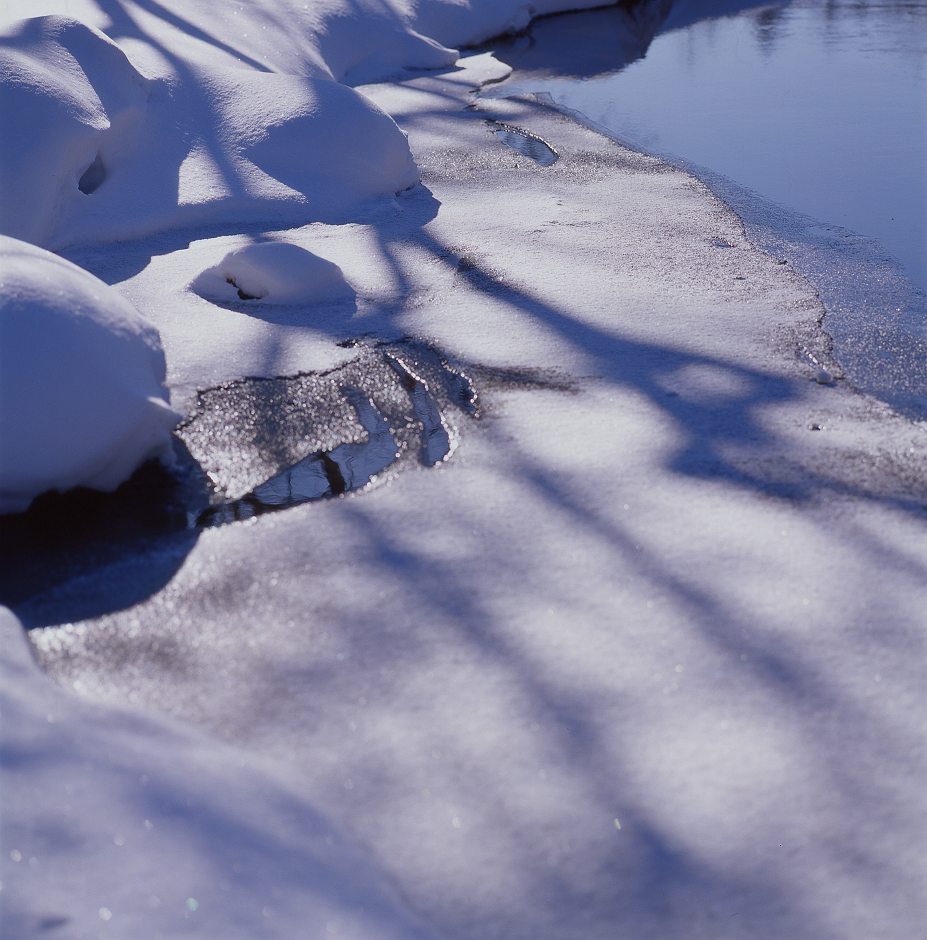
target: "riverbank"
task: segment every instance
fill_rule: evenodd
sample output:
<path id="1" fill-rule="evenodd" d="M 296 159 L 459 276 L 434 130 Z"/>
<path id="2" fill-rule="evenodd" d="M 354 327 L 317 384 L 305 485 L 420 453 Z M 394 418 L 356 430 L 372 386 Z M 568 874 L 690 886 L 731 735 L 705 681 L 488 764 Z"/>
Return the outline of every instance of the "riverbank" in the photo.
<path id="1" fill-rule="evenodd" d="M 819 299 L 801 276 L 751 246 L 737 217 L 688 174 L 626 149 L 531 99 L 476 101 L 475 91 L 505 72 L 490 56 L 473 56 L 450 68 L 361 89 L 405 130 L 422 183 L 351 222 L 69 250 L 69 257 L 112 283 L 161 331 L 173 407 L 192 413 L 198 389 L 257 375 L 325 374 L 363 353 L 351 343 L 415 337 L 473 383 L 479 408 L 443 411 L 456 445 L 448 461 L 385 473 L 363 491 L 176 538 L 65 583 L 16 609 L 46 673 L 89 700 L 209 740 L 221 754 L 185 742 L 178 776 L 141 768 L 160 796 L 139 804 L 133 761 L 106 779 L 111 804 L 140 826 L 173 824 L 161 847 L 108 830 L 89 781 L 61 805 L 59 836 L 43 828 L 41 753 L 8 771 L 14 809 L 5 825 L 4 889 L 29 930 L 53 912 L 72 918 L 75 935 L 134 936 L 140 924 L 169 936 L 292 936 L 322 922 L 320 911 L 362 863 L 361 888 L 341 905 L 343 935 L 481 938 L 862 938 L 915 936 L 923 919 L 923 638 L 927 552 L 922 429 L 847 387 L 829 356 Z M 302 311 L 246 302 L 218 305 L 187 289 L 193 277 L 255 237 L 292 242 L 338 264 L 355 293 L 354 305 Z M 229 821 L 264 801 L 289 818 L 324 818 L 339 852 L 327 878 L 324 850 L 308 859 L 287 842 L 280 818 Z M 542 167 L 494 134 L 501 124 L 543 138 L 559 157 Z M 90 899 L 72 875 L 89 857 L 123 905 Z M 124 746 L 103 710 L 87 720 L 99 753 Z M 220 782 L 185 805 L 182 782 L 197 778 L 198 759 Z M 248 876 L 270 858 L 282 877 L 276 885 Z M 182 886 L 173 876 L 172 852 L 186 859 Z M 190 806 L 192 839 L 176 827 Z M 249 769 L 241 792 L 234 758 Z M 41 706 L 18 719 L 45 722 Z M 251 417 L 231 408 L 228 424 Z"/>
<path id="2" fill-rule="evenodd" d="M 722 5 L 678 0 L 673 4 L 568 13 L 534 23 L 528 35 L 506 41 L 498 53 L 515 71 L 489 95 L 536 94 L 629 147 L 657 156 L 699 178 L 744 221 L 751 243 L 789 263 L 812 283 L 828 310 L 825 327 L 849 382 L 919 421 L 927 414 L 927 282 L 925 229 L 927 130 L 920 105 L 927 95 L 927 80 L 920 66 L 926 54 L 927 3 L 899 5 L 887 0 L 831 4 L 826 9 L 810 0 L 765 4 L 747 0 Z"/>

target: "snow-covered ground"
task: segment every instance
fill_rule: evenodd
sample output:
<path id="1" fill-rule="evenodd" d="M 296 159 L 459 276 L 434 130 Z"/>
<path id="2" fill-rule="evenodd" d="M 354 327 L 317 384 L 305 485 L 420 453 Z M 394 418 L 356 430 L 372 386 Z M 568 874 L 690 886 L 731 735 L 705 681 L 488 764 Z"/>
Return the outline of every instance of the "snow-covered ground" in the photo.
<path id="1" fill-rule="evenodd" d="M 47 12 L 78 18 L 10 25 L 2 47 L 4 143 L 0 227 L 84 267 L 103 308 L 159 331 L 172 407 L 189 420 L 177 432 L 207 465 L 229 433 L 252 464 L 359 445 L 369 430 L 357 388 L 407 452 L 419 440 L 396 429 L 404 393 L 411 422 L 447 431 L 449 460 L 401 456 L 363 491 L 230 524 L 175 533 L 16 602 L 16 619 L 4 613 L 2 899 L 4 936 L 587 938 L 598 940 L 922 937 L 925 917 L 924 679 L 927 572 L 924 428 L 846 386 L 819 323 L 824 312 L 808 283 L 748 243 L 739 220 L 689 175 L 617 145 L 530 98 L 478 100 L 474 92 L 507 72 L 491 55 L 449 51 L 528 21 L 527 5 L 499 0 L 249 2 L 219 17 L 208 2 L 7 1 L 0 24 Z M 301 375 L 283 388 L 332 388 L 337 422 L 298 432 L 300 403 L 241 379 Z M 455 407 L 428 355 L 477 388 L 478 410 Z M 213 478 L 235 499 L 236 491 L 217 457 Z M 537 164 L 538 136 L 558 155 Z"/>

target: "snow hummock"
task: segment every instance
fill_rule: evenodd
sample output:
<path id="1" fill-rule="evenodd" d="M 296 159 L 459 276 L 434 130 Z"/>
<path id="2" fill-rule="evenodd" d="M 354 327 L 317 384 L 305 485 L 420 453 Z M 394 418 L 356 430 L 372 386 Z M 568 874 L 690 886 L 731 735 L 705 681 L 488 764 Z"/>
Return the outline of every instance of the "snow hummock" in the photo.
<path id="1" fill-rule="evenodd" d="M 86 211 L 96 214 L 98 207 L 80 183 L 90 171 L 95 190 L 105 183 L 107 174 L 115 173 L 106 189 L 123 189 L 125 176 L 117 170 L 135 157 L 151 91 L 150 83 L 131 65 L 123 51 L 104 34 L 67 17 L 51 16 L 22 21 L 0 38 L 0 111 L 6 139 L 0 153 L 0 232 L 41 245 L 54 242 L 57 230 L 70 218 Z"/>
<path id="2" fill-rule="evenodd" d="M 36 495 L 48 490 L 65 490 L 79 485 L 111 491 L 145 460 L 170 453 L 170 432 L 179 417 L 169 407 L 164 383 L 165 363 L 157 331 L 116 291 L 86 271 L 42 249 L 8 237 L 0 236 L 0 433 L 0 513 L 24 511 Z"/>
<path id="3" fill-rule="evenodd" d="M 224 302 L 253 299 L 273 304 L 310 305 L 353 298 L 354 293 L 338 265 L 292 243 L 280 242 L 264 242 L 248 245 L 228 253 L 219 264 L 202 272 L 191 284 L 191 289 L 204 298 Z"/>
<path id="4" fill-rule="evenodd" d="M 405 138 L 393 120 L 360 93 L 331 79 L 320 67 L 318 75 L 288 74 L 211 64 L 179 65 L 166 75 L 147 79 L 105 33 L 68 17 L 52 15 L 16 23 L 0 39 L 0 111 L 5 137 L 0 153 L 0 232 L 56 250 L 74 244 L 103 242 L 200 225 L 222 226 L 236 231 L 240 224 L 274 219 L 279 222 L 347 221 L 368 201 L 415 186 L 420 178 Z"/>
<path id="5" fill-rule="evenodd" d="M 207 226 L 234 233 L 247 224 L 355 221 L 371 201 L 407 190 L 421 180 L 404 134 L 389 116 L 353 85 L 416 69 L 454 68 L 458 46 L 524 27 L 534 15 L 592 5 L 596 0 L 547 0 L 530 5 L 513 0 L 433 0 L 429 3 L 326 0 L 309 5 L 290 0 L 264 0 L 216 17 L 214 4 L 201 0 L 105 14 L 92 0 L 42 3 L 9 0 L 0 12 L 0 118 L 5 133 L 0 153 L 0 232 L 55 250 Z"/>

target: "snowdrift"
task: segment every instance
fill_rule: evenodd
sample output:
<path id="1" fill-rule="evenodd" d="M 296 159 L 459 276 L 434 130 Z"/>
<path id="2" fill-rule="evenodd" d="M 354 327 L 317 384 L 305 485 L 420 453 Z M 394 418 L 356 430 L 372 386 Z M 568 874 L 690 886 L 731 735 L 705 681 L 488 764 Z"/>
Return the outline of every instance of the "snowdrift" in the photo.
<path id="1" fill-rule="evenodd" d="M 363 203 L 414 186 L 420 179 L 406 141 L 395 122 L 350 85 L 381 79 L 402 71 L 453 66 L 458 46 L 526 27 L 532 17 L 557 10 L 595 6 L 595 0 L 549 0 L 528 4 L 510 0 L 432 0 L 428 3 L 340 0 L 253 2 L 217 17 L 215 4 L 201 0 L 109 9 L 90 0 L 42 4 L 58 13 L 34 17 L 35 5 L 24 0 L 11 0 L 0 14 L 0 112 L 5 132 L 0 152 L 0 232 L 55 250 L 78 244 L 139 237 L 171 229 L 210 226 L 233 231 L 248 223 L 345 222 L 356 218 Z"/>
<path id="2" fill-rule="evenodd" d="M 239 228 L 240 224 L 271 219 L 291 222 L 348 220 L 360 203 L 413 186 L 419 177 L 404 136 L 389 117 L 354 90 L 324 77 L 308 77 L 222 67 L 183 69 L 168 77 L 146 79 L 104 33 L 63 16 L 49 16 L 25 21 L 0 40 L 0 112 L 7 133 L 0 157 L 0 231 L 54 250 L 80 243 L 139 237 L 168 229 L 205 225 Z"/>
<path id="3" fill-rule="evenodd" d="M 366 204 L 416 185 L 420 177 L 405 136 L 392 119 L 351 85 L 409 69 L 451 67 L 458 56 L 451 43 L 471 42 L 526 25 L 533 15 L 591 3 L 440 0 L 424 3 L 377 0 L 269 0 L 242 5 L 220 16 L 207 0 L 109 6 L 86 0 L 42 4 L 10 0 L 0 13 L 0 233 L 3 239 L 3 449 L 0 467 L 0 512 L 22 511 L 41 491 L 81 485 L 111 490 L 152 454 L 164 453 L 175 417 L 165 403 L 163 359 L 156 334 L 116 292 L 78 269 L 24 243 L 56 251 L 179 230 L 241 231 L 243 226 L 272 222 L 276 228 L 313 222 L 346 223 L 362 216 Z M 266 297 L 272 303 L 318 303 L 353 295 L 339 270 L 314 257 L 292 258 L 278 245 L 226 259 L 235 270 L 206 272 L 196 281 L 204 295 L 221 300 L 228 294 Z"/>
<path id="4" fill-rule="evenodd" d="M 0 513 L 25 510 L 36 495 L 48 490 L 65 490 L 79 485 L 111 491 L 147 459 L 170 454 L 170 432 L 179 417 L 168 406 L 164 385 L 165 365 L 158 334 L 118 292 L 78 267 L 46 251 L 0 235 Z"/>
<path id="5" fill-rule="evenodd" d="M 106 710 L 74 698 L 49 682 L 31 658 L 22 626 L 7 608 L 0 607 L 0 703 L 4 716 L 4 746 L 21 758 L 4 762 L 1 776 L 5 803 L 18 811 L 5 817 L 2 860 L 4 937 L 27 938 L 58 931 L 68 937 L 222 938 L 228 940 L 326 935 L 346 940 L 428 940 L 430 936 L 407 909 L 376 864 L 311 804 L 246 762 L 237 751 L 171 723 L 122 710 Z"/>

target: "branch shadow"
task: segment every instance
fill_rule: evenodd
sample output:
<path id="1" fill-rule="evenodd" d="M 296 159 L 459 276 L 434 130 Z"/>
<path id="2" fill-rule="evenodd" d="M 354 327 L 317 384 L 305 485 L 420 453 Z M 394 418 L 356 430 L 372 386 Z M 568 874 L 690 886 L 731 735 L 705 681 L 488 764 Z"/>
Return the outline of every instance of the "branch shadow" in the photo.
<path id="1" fill-rule="evenodd" d="M 677 443 L 665 459 L 665 470 L 679 479 L 756 495 L 788 507 L 815 507 L 832 498 L 871 504 L 918 523 L 927 522 L 927 509 L 915 486 L 888 493 L 879 483 L 788 459 L 788 446 L 764 420 L 763 411 L 772 405 L 804 400 L 808 381 L 592 327 L 421 229 L 411 239 L 417 248 L 452 270 L 472 290 L 520 312 L 592 361 L 595 381 L 633 392 L 667 418 Z M 706 591 L 697 578 L 683 576 L 608 516 L 577 497 L 562 478 L 509 439 L 497 436 L 492 442 L 500 465 L 542 506 L 567 518 L 566 532 L 589 531 L 615 561 L 616 571 L 633 572 L 687 613 L 689 629 L 726 664 L 735 682 L 756 688 L 799 728 L 799 759 L 814 767 L 840 807 L 891 805 L 899 796 L 884 774 L 861 778 L 856 764 L 861 751 L 887 768 L 909 766 L 910 729 L 901 731 L 844 688 L 836 677 L 794 645 L 784 645 L 765 624 L 750 621 L 732 599 Z M 614 738 L 604 734 L 593 693 L 547 680 L 535 661 L 507 636 L 508 626 L 480 595 L 481 570 L 556 600 L 558 577 L 523 567 L 490 513 L 443 520 L 447 530 L 479 531 L 481 542 L 495 550 L 465 566 L 436 559 L 428 546 L 398 536 L 356 497 L 342 508 L 364 550 L 357 567 L 414 599 L 415 622 L 442 625 L 460 646 L 500 671 L 526 703 L 559 767 L 571 768 L 582 796 L 606 818 L 630 769 L 615 755 Z M 595 862 L 617 882 L 614 917 L 638 936 L 682 937 L 683 911 L 739 909 L 741 922 L 719 928 L 715 936 L 837 938 L 844 935 L 814 904 L 798 903 L 782 883 L 701 855 L 649 806 L 626 797 L 621 810 L 632 866 L 605 849 Z M 452 753 L 450 779 L 473 778 L 471 789 L 526 876 L 536 903 L 574 912 L 588 902 L 588 885 L 540 862 L 528 820 L 515 820 L 504 783 L 490 768 L 476 772 L 463 740 L 437 718 L 429 729 L 420 729 L 423 751 L 434 739 Z M 917 554 L 893 543 L 891 532 L 880 535 L 845 518 L 839 528 L 876 570 L 902 570 L 912 582 L 927 583 L 927 567 Z M 425 655 L 414 630 L 378 655 L 379 674 L 365 676 L 364 688 L 387 706 Z M 388 760 L 372 755 L 353 767 L 372 815 L 391 812 L 390 799 L 405 788 L 411 769 L 394 754 Z M 903 863 L 892 864 L 859 846 L 857 834 L 845 831 L 828 850 L 846 860 L 838 867 L 849 885 L 904 880 Z M 342 677 L 329 669 L 273 666 L 255 687 L 311 685 L 324 700 L 343 696 Z M 879 615 L 863 642 L 884 651 L 914 643 L 903 606 L 882 594 Z M 706 401 L 684 397 L 673 389 L 677 375 L 692 367 L 721 375 L 729 392 Z M 362 661 L 368 637 L 392 630 L 375 608 L 348 617 L 342 633 Z M 380 249 L 397 282 L 409 286 L 413 278 L 403 267 L 401 248 L 411 235 L 380 226 Z M 255 735 L 274 709 L 254 703 Z M 450 929 L 456 916 L 473 915 L 461 898 L 455 913 L 444 912 Z M 385 324 L 403 312 L 402 304 L 382 313 Z M 629 714 L 624 734 L 631 737 L 634 716 Z M 502 913 L 485 909 L 487 923 Z M 491 421 L 480 433 L 493 437 Z"/>
<path id="2" fill-rule="evenodd" d="M 659 814 L 632 783 L 636 720 L 630 702 L 617 730 L 604 725 L 597 690 L 573 676 L 556 673 L 513 635 L 503 610 L 480 592 L 489 568 L 494 582 L 517 584 L 563 609 L 595 617 L 591 600 L 584 609 L 554 571 L 537 571 L 494 514 L 491 498 L 480 515 L 467 506 L 441 523 L 450 532 L 475 533 L 477 543 L 492 550 L 447 560 L 411 538 L 400 538 L 360 496 L 343 500 L 340 513 L 364 551 L 356 565 L 414 601 L 404 634 L 375 599 L 358 599 L 339 630 L 361 664 L 369 654 L 370 636 L 392 639 L 376 650 L 375 663 L 354 670 L 276 661 L 240 696 L 254 739 L 293 709 L 301 721 L 300 699 L 267 694 L 274 689 L 298 687 L 310 704 L 343 700 L 347 684 L 358 684 L 385 707 L 415 681 L 434 637 L 424 627 L 437 625 L 452 643 L 504 679 L 536 728 L 549 763 L 568 779 L 583 813 L 609 822 L 620 804 L 622 843 L 614 844 L 581 828 L 583 864 L 574 872 L 567 853 L 548 865 L 544 814 L 533 806 L 516 807 L 509 784 L 493 765 L 474 766 L 462 720 L 419 714 L 406 750 L 373 749 L 355 764 L 368 818 L 387 817 L 435 740 L 448 752 L 443 779 L 457 780 L 480 806 L 512 865 L 523 871 L 524 897 L 540 910 L 563 912 L 562 935 L 576 935 L 575 912 L 607 913 L 631 937 L 658 936 L 665 940 L 690 936 L 687 913 L 736 910 L 742 921 L 714 925 L 715 940 L 744 937 L 837 940 L 841 935 L 816 906 L 741 858 L 719 862 L 707 846 L 693 846 L 674 823 L 672 806 Z M 593 364 L 594 381 L 635 394 L 664 418 L 675 442 L 662 467 L 673 478 L 802 508 L 833 497 L 873 504 L 920 524 L 927 516 L 915 489 L 894 497 L 878 485 L 785 459 L 789 447 L 764 421 L 764 409 L 804 398 L 804 380 L 592 326 L 427 232 L 428 208 L 413 227 L 408 216 L 385 221 L 373 217 L 383 261 L 403 295 L 367 323 L 376 332 L 396 332 L 415 278 L 402 261 L 408 245 L 454 272 L 468 290 L 515 310 Z M 589 534 L 612 561 L 617 579 L 637 577 L 686 613 L 685 627 L 726 665 L 730 683 L 759 688 L 767 701 L 798 724 L 799 759 L 814 767 L 840 808 L 891 805 L 896 798 L 883 776 L 863 780 L 854 765 L 862 749 L 889 769 L 909 766 L 905 740 L 876 709 L 868 710 L 799 647 L 783 645 L 767 624 L 750 621 L 730 597 L 708 593 L 697 577 L 682 574 L 607 513 L 572 491 L 568 478 L 499 433 L 488 419 L 480 432 L 490 439 L 499 470 L 524 488 L 531 502 L 568 521 L 563 532 Z M 856 832 L 831 830 L 827 852 L 843 857 L 848 884 L 904 880 L 903 859 L 889 865 L 859 845 Z M 917 556 L 849 520 L 840 520 L 840 532 L 878 569 L 904 570 L 911 581 L 927 582 L 927 569 Z M 862 640 L 874 649 L 911 641 L 901 602 L 877 590 L 882 612 Z M 458 895 L 445 899 L 442 927 L 451 933 L 465 917 L 488 928 L 505 915 L 503 906 Z M 691 368 L 718 375 L 730 391 L 707 400 L 686 397 L 675 388 L 679 374 Z M 171 578 L 193 543 L 183 542 L 137 599 L 153 596 Z M 344 339 L 344 322 L 322 322 L 319 330 L 333 340 Z M 229 823 L 197 804 L 209 825 L 226 834 Z M 418 210 L 429 205 L 424 187 L 411 198 Z M 78 610 L 73 618 L 98 616 L 106 607 Z M 624 691 L 616 680 L 612 702 L 621 705 Z M 611 896 L 595 896 L 605 883 L 614 887 Z M 203 851 L 216 851 L 208 838 Z"/>

